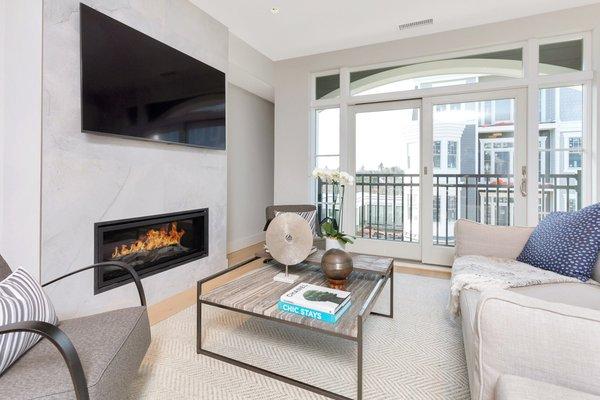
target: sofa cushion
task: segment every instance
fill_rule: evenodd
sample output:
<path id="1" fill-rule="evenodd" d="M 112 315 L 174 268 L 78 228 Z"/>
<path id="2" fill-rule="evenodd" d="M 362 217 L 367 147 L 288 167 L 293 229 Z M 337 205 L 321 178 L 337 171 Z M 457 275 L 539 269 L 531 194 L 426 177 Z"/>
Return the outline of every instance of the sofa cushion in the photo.
<path id="1" fill-rule="evenodd" d="M 62 321 L 59 326 L 70 339 L 76 349 L 81 361 L 87 381 L 91 399 L 119 400 L 127 398 L 126 390 L 130 381 L 136 373 L 150 343 L 150 332 L 146 307 L 133 307 L 85 317 Z M 30 350 L 0 377 L 0 399 L 75 399 L 72 381 L 64 361 L 56 348 L 45 339 Z"/>
<path id="2" fill-rule="evenodd" d="M 547 400 L 600 400 L 600 396 L 594 395 L 552 384 L 522 377 L 511 375 L 502 375 L 498 380 L 495 389 L 495 400 L 538 400 L 542 399 Z"/>
<path id="3" fill-rule="evenodd" d="M 564 212 L 552 213 L 538 224 L 517 260 L 537 267 L 571 277 L 575 277 L 583 281 L 590 279 L 600 251 L 600 202 L 576 212 Z"/>
<path id="4" fill-rule="evenodd" d="M 480 383 L 478 372 L 480 369 L 478 361 L 478 342 L 475 327 L 475 319 L 478 301 L 481 293 L 475 290 L 465 289 L 460 295 L 461 320 L 464 348 L 465 346 L 465 357 L 467 366 L 469 385 L 471 393 L 479 393 Z"/>
<path id="5" fill-rule="evenodd" d="M 455 258 L 468 255 L 478 255 L 483 256 L 515 259 L 520 254 L 534 229 L 530 227 L 506 226 L 498 226 L 488 225 L 464 219 L 459 219 L 455 224 Z"/>
<path id="6" fill-rule="evenodd" d="M 547 301 L 592 309 L 600 311 L 600 285 L 576 283 L 555 283 L 553 284 L 546 284 L 508 289 L 514 292 Z"/>
<path id="7" fill-rule="evenodd" d="M 0 283 L 0 325 L 5 325 L 28 321 L 42 321 L 55 325 L 58 321 L 53 305 L 37 281 L 24 269 L 19 268 Z M 15 332 L 0 335 L 0 374 L 41 339 L 40 335 L 30 332 Z"/>

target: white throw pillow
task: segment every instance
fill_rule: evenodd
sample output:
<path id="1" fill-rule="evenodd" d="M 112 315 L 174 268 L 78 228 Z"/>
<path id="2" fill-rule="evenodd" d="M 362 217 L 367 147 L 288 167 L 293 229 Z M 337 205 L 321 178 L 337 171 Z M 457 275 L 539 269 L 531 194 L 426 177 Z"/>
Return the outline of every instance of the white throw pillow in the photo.
<path id="1" fill-rule="evenodd" d="M 0 326 L 25 321 L 43 321 L 56 325 L 58 320 L 53 306 L 40 285 L 25 269 L 19 268 L 0 283 Z M 24 353 L 41 339 L 40 335 L 29 332 L 17 332 L 0 335 L 0 374 Z"/>

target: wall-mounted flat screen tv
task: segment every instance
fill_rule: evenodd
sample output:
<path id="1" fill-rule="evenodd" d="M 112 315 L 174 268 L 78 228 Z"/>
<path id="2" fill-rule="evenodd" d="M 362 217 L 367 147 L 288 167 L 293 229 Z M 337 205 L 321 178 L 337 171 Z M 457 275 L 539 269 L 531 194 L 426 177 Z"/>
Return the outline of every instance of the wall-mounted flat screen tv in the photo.
<path id="1" fill-rule="evenodd" d="M 84 132 L 117 135 L 124 137 L 182 144 L 215 149 L 226 149 L 225 77 L 224 73 L 89 7 L 80 4 L 82 128 Z"/>

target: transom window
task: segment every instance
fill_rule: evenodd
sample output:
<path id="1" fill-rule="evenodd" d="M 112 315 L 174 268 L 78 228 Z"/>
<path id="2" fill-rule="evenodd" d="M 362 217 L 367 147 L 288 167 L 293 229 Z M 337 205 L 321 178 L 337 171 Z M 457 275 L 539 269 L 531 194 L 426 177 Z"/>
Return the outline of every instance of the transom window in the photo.
<path id="1" fill-rule="evenodd" d="M 315 99 L 320 100 L 329 99 L 333 99 L 339 97 L 340 93 L 340 74 L 333 74 L 331 75 L 319 76 L 315 78 Z"/>
<path id="2" fill-rule="evenodd" d="M 523 77 L 523 48 L 516 48 L 507 50 L 434 61 L 357 71 L 350 73 L 350 91 L 352 96 L 358 96 L 430 88 L 470 84 Z"/>
<path id="3" fill-rule="evenodd" d="M 539 52 L 539 75 L 553 75 L 563 73 L 574 72 L 583 70 L 583 39 L 545 44 L 540 45 Z"/>

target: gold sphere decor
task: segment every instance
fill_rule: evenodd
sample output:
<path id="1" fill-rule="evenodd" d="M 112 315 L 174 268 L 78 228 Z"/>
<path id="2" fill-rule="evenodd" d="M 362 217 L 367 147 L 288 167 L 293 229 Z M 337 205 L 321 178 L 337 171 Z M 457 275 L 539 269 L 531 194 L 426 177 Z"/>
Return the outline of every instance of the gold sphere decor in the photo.
<path id="1" fill-rule="evenodd" d="M 350 254 L 340 249 L 333 248 L 326 251 L 323 256 L 321 262 L 321 267 L 323 272 L 327 278 L 330 287 L 336 289 L 343 289 L 345 288 L 348 276 L 353 272 L 353 263 Z"/>

